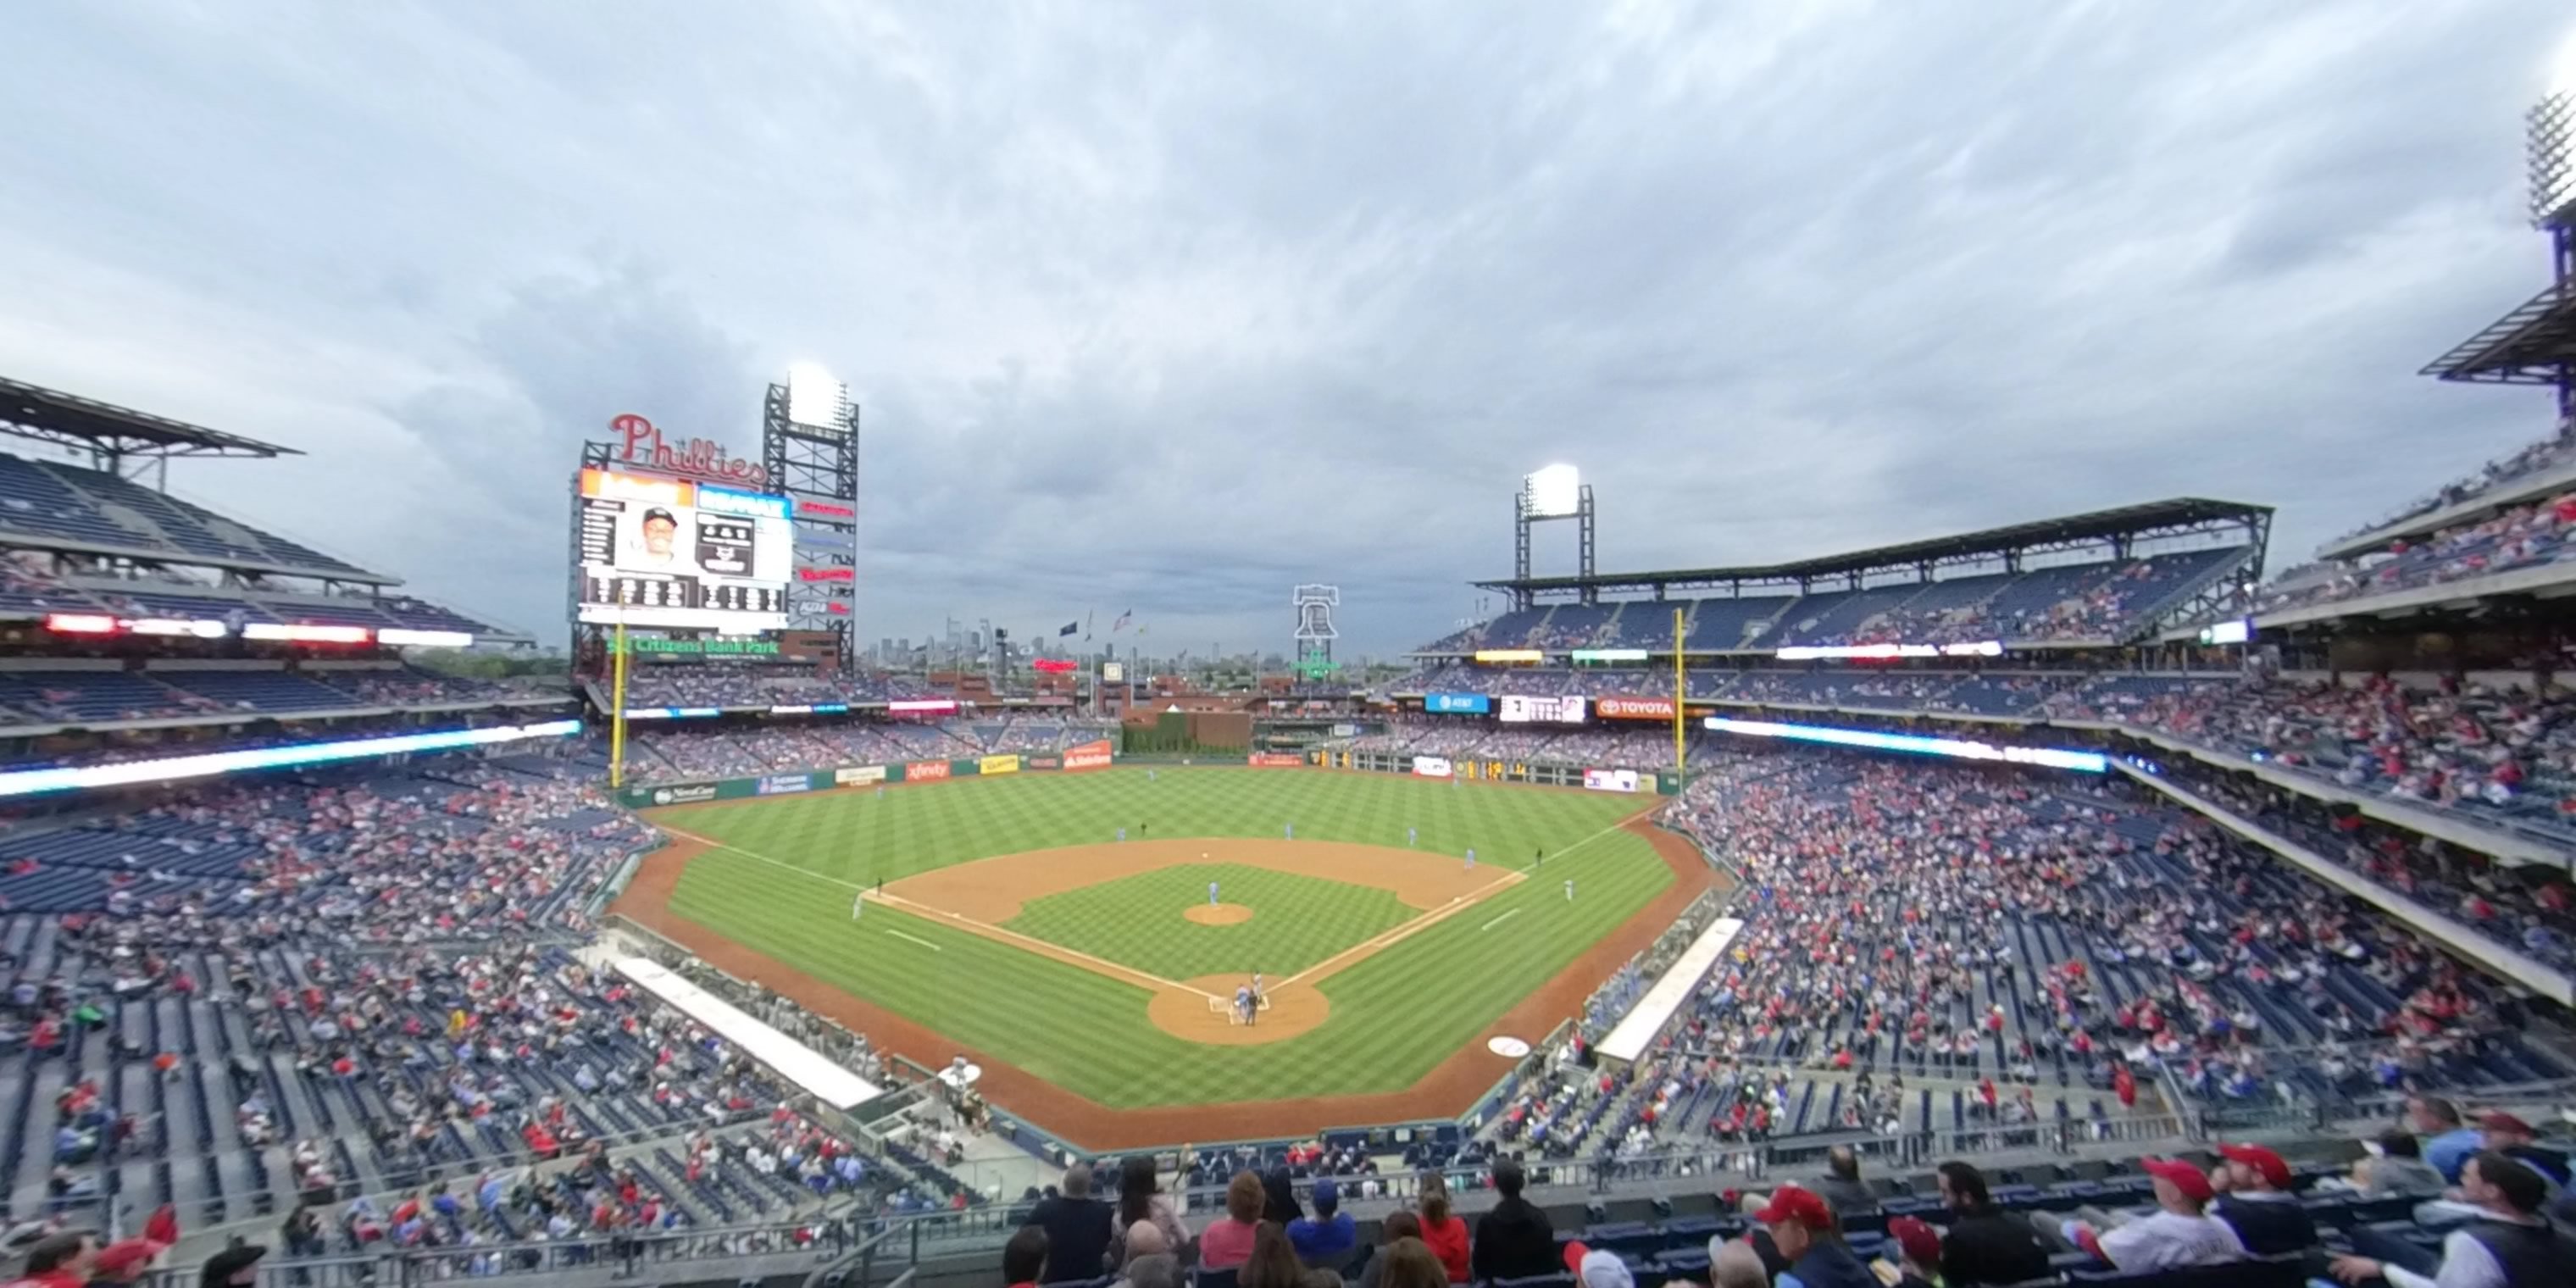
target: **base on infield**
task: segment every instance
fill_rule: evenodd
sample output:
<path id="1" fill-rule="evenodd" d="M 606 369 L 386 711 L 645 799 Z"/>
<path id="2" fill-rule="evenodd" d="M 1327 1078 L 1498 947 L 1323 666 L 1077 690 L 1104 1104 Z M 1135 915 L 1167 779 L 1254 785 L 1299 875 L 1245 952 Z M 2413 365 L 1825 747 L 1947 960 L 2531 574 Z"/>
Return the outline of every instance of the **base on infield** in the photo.
<path id="1" fill-rule="evenodd" d="M 1300 984 L 1271 987 L 1254 1024 L 1246 1025 L 1224 1008 L 1210 1009 L 1209 994 L 1226 999 L 1228 1007 L 1236 989 L 1246 983 L 1246 977 L 1237 973 L 1199 977 L 1183 982 L 1186 987 L 1158 989 L 1149 1002 L 1149 1017 L 1158 1028 L 1183 1040 L 1210 1045 L 1259 1045 L 1283 1041 L 1306 1034 L 1323 1024 L 1331 1010 L 1328 999 L 1316 988 Z"/>
<path id="2" fill-rule="evenodd" d="M 1183 914 L 1188 921 L 1205 925 L 1235 925 L 1250 921 L 1255 913 L 1250 906 L 1228 903 L 1196 904 L 1187 908 Z"/>

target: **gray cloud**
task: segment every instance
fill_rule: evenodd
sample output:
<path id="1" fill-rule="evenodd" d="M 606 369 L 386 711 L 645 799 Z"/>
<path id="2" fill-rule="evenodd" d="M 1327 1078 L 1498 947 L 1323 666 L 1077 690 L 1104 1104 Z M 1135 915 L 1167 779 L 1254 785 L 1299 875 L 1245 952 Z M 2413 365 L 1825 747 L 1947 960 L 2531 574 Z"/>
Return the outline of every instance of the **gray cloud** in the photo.
<path id="1" fill-rule="evenodd" d="M 227 6 L 21 6 L 0 19 L 16 67 L 0 89 L 0 207 L 0 371 L 305 447 L 305 461 L 181 467 L 179 485 L 480 611 L 559 632 L 573 446 L 623 410 L 753 450 L 761 385 L 800 359 L 833 365 L 866 409 L 863 635 L 921 635 L 948 612 L 1033 630 L 1133 606 L 1159 641 L 1285 644 L 1294 582 L 1340 581 L 1347 643 L 1383 653 L 1440 634 L 1470 601 L 1465 579 L 1508 569 L 1508 494 L 1521 471 L 1560 457 L 1581 464 L 1600 493 L 1605 565 L 1765 561 L 2187 492 L 2278 503 L 2285 558 L 2547 430 L 2540 397 L 2434 386 L 2413 369 L 2539 285 L 2543 247 L 2518 221 L 2519 117 L 2565 15 L 2541 0 L 2069 6 L 2030 1 L 1965 9 L 1891 4 L 1550 6 L 1509 15 L 1470 5 L 651 8 L 481 3 L 253 12 Z"/>

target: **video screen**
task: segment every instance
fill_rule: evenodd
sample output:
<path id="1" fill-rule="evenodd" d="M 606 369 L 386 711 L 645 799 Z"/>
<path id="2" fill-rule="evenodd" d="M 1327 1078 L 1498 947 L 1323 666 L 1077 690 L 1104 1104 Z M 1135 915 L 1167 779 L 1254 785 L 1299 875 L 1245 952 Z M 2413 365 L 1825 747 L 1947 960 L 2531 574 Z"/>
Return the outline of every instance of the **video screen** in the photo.
<path id="1" fill-rule="evenodd" d="M 733 635 L 785 629 L 787 622 L 787 584 L 792 574 L 794 535 L 787 498 L 680 480 L 585 468 L 581 475 L 577 518 L 581 568 L 578 615 L 581 622 L 646 627 L 712 629 Z"/>
<path id="2" fill-rule="evenodd" d="M 1584 696 L 1547 697 L 1507 695 L 1498 700 L 1498 719 L 1506 723 L 1550 723 L 1581 724 L 1586 720 L 1587 700 Z"/>

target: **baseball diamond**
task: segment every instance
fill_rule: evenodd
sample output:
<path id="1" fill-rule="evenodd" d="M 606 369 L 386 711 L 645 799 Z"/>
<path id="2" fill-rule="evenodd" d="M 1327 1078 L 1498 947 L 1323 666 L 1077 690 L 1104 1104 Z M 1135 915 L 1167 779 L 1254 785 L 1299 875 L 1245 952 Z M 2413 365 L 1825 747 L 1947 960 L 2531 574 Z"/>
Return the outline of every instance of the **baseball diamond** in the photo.
<path id="1" fill-rule="evenodd" d="M 962 1053 L 986 1068 L 986 1091 L 999 1103 L 1088 1148 L 1118 1148 L 1240 1133 L 1243 1109 L 1260 1104 L 1264 1131 L 1458 1114 L 1510 1067 L 1487 1038 L 1539 1039 L 1709 884 L 1709 870 L 1688 845 L 1652 827 L 1637 796 L 1319 771 L 1126 768 L 1088 775 L 1042 775 L 671 807 L 652 816 L 678 842 L 649 859 L 614 909 L 716 963 L 866 1030 L 884 1046 L 934 1066 Z M 1502 863 L 1465 864 L 1466 853 L 1549 855 L 1545 882 Z M 1259 972 L 1264 1003 L 1246 1023 L 1233 998 Z M 1561 897 L 1564 878 L 1579 879 L 1581 898 Z"/>

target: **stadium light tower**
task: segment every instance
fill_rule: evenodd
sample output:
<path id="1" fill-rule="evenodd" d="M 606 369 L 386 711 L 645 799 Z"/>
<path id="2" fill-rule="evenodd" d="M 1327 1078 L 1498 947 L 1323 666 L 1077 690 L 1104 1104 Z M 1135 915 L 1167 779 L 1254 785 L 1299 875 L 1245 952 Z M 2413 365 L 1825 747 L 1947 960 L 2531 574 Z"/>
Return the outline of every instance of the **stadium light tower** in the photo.
<path id="1" fill-rule="evenodd" d="M 1515 579 L 1524 583 L 1531 577 L 1531 524 L 1569 518 L 1577 519 L 1579 534 L 1579 571 L 1586 580 L 1595 574 L 1595 510 L 1591 486 L 1582 482 L 1577 467 L 1559 462 L 1525 475 L 1516 498 L 1516 550 Z M 1515 591 L 1515 608 L 1525 609 L 1531 606 L 1531 592 L 1523 589 Z M 1597 602 L 1597 591 L 1587 583 L 1581 590 L 1581 601 L 1588 606 Z"/>
<path id="2" fill-rule="evenodd" d="M 857 561 L 859 414 L 844 385 L 818 364 L 792 364 L 786 382 L 769 384 L 763 400 L 763 457 L 772 487 L 793 499 L 795 580 L 788 587 L 788 625 L 795 630 L 829 631 L 836 636 L 840 663 L 850 661 Z"/>

